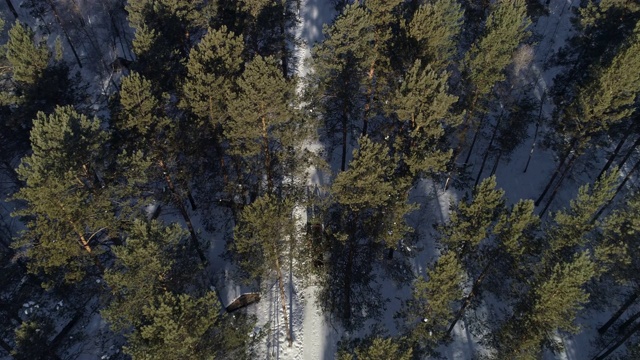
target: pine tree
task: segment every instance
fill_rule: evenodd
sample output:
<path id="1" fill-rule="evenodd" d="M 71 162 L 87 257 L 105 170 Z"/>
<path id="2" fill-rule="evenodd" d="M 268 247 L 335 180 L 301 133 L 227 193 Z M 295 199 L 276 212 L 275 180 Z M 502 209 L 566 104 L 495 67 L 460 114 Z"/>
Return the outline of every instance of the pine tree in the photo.
<path id="1" fill-rule="evenodd" d="M 225 131 L 225 135 L 229 142 L 229 153 L 244 163 L 243 169 L 250 175 L 260 175 L 257 181 L 261 183 L 263 178 L 266 179 L 266 186 L 258 185 L 262 192 L 271 193 L 285 174 L 290 174 L 293 166 L 293 150 L 302 137 L 300 119 L 291 105 L 294 95 L 294 84 L 286 80 L 278 69 L 274 58 L 258 57 L 246 66 L 244 73 L 238 81 L 239 90 L 233 96 L 228 105 L 230 118 Z"/>
<path id="2" fill-rule="evenodd" d="M 137 73 L 133 72 L 122 80 L 121 89 L 119 95 L 119 102 L 116 106 L 114 120 L 119 144 L 126 152 L 121 155 L 121 161 L 135 167 L 149 179 L 155 179 L 166 184 L 172 201 L 185 221 L 191 236 L 192 246 L 199 256 L 202 263 L 206 262 L 206 257 L 200 247 L 199 240 L 184 202 L 185 197 L 184 192 L 188 192 L 176 186 L 176 182 L 182 184 L 186 182 L 175 178 L 175 173 L 184 173 L 177 167 L 175 159 L 184 153 L 178 140 L 177 124 L 165 114 L 165 106 L 155 93 L 153 83 Z M 127 173 L 126 177 L 133 182 L 140 173 Z"/>
<path id="3" fill-rule="evenodd" d="M 556 330 L 576 332 L 577 328 L 574 323 L 577 313 L 588 300 L 589 296 L 584 290 L 584 285 L 596 275 L 595 267 L 588 250 L 575 256 L 572 260 L 555 264 L 550 272 L 540 277 L 528 294 L 523 297 L 521 302 L 517 307 L 514 315 L 498 333 L 497 352 L 497 359 L 530 359 L 537 358 L 542 351 L 543 343 L 554 344 L 553 335 Z"/>
<path id="4" fill-rule="evenodd" d="M 223 328 L 220 323 L 223 317 L 220 313 L 220 304 L 214 292 L 209 292 L 198 299 L 186 294 L 175 295 L 167 291 L 142 309 L 144 324 L 128 337 L 129 344 L 124 347 L 124 352 L 131 355 L 133 359 L 184 359 L 189 358 L 208 359 L 228 357 L 232 354 L 222 345 L 220 340 L 225 336 L 224 332 L 228 331 L 232 333 L 238 331 L 232 327 Z"/>
<path id="5" fill-rule="evenodd" d="M 215 126 L 222 123 L 228 115 L 227 108 L 227 102 L 234 87 L 234 81 L 239 76 L 242 64 L 243 38 L 230 32 L 223 26 L 219 30 L 209 29 L 196 48 L 190 52 L 187 68 L 188 72 L 183 89 L 184 94 L 182 107 L 187 108 L 200 119 L 208 122 Z"/>
<path id="6" fill-rule="evenodd" d="M 100 239 L 104 231 L 111 232 L 118 230 L 115 223 L 115 206 L 110 195 L 109 187 L 104 187 L 100 177 L 105 173 L 105 148 L 110 134 L 101 128 L 99 119 L 90 119 L 69 107 L 59 108 L 49 117 L 40 112 L 31 132 L 32 154 L 24 158 L 17 171 L 20 179 L 27 184 L 15 194 L 14 199 L 26 201 L 26 207 L 15 214 L 29 218 L 27 225 L 28 230 L 14 246 L 25 251 L 29 261 L 29 270 L 35 272 L 43 271 L 50 275 L 61 271 L 67 281 L 77 281 L 83 277 L 85 269 L 94 261 L 98 261 L 97 256 L 100 252 Z"/>
<path id="7" fill-rule="evenodd" d="M 206 29 L 214 12 L 215 3 L 202 0 L 142 0 L 127 3 L 125 8 L 128 13 L 130 24 L 135 30 L 135 37 L 133 41 L 133 49 L 136 56 L 135 69 L 156 84 L 166 91 L 174 90 L 177 85 L 177 80 L 183 77 L 185 72 L 184 63 L 190 44 L 190 35 L 201 29 Z"/>
<path id="8" fill-rule="evenodd" d="M 364 60 L 368 67 L 365 82 L 365 101 L 362 114 L 363 122 L 362 134 L 367 135 L 370 117 L 373 117 L 373 111 L 382 112 L 376 108 L 381 108 L 380 104 L 392 95 L 393 85 L 391 54 L 393 50 L 394 36 L 394 28 L 399 22 L 397 8 L 404 2 L 401 0 L 368 0 L 363 3 L 365 7 L 369 12 L 369 19 L 371 26 L 370 30 L 373 34 L 373 46 L 371 50 L 371 57 Z"/>
<path id="9" fill-rule="evenodd" d="M 411 349 L 405 350 L 401 349 L 398 339 L 390 338 L 375 337 L 370 344 L 357 347 L 354 351 L 354 353 L 338 353 L 338 359 L 343 360 L 370 360 L 387 359 L 408 360 L 412 359 L 413 353 Z"/>
<path id="10" fill-rule="evenodd" d="M 441 242 L 457 254 L 463 259 L 473 255 L 474 251 L 483 240 L 489 237 L 491 233 L 491 228 L 504 210 L 504 191 L 495 189 L 497 185 L 495 175 L 484 180 L 474 189 L 472 201 L 462 201 L 455 207 L 450 216 L 449 222 L 439 230 L 442 235 Z"/>
<path id="11" fill-rule="evenodd" d="M 415 176 L 421 174 L 435 174 L 444 170 L 452 155 L 452 150 L 445 151 L 442 146 L 446 128 L 457 125 L 458 118 L 451 113 L 451 106 L 457 101 L 457 97 L 448 94 L 446 85 L 448 78 L 447 74 L 439 75 L 428 66 L 423 68 L 421 60 L 417 60 L 407 74 L 404 81 L 395 94 L 393 110 L 400 121 L 399 128 L 400 135 L 396 142 L 396 147 L 400 152 L 411 173 Z M 409 131 L 403 131 L 404 126 L 408 126 Z"/>
<path id="12" fill-rule="evenodd" d="M 557 212 L 554 217 L 554 227 L 548 231 L 549 237 L 548 243 L 549 247 L 548 252 L 550 257 L 554 259 L 570 259 L 577 250 L 595 239 L 589 235 L 600 226 L 598 223 L 594 222 L 596 213 L 612 198 L 617 179 L 617 171 L 614 171 L 595 182 L 593 186 L 585 185 L 581 186 L 575 199 L 570 202 L 570 208 L 568 211 L 562 210 Z"/>
<path id="13" fill-rule="evenodd" d="M 35 35 L 32 29 L 18 21 L 17 20 L 14 25 L 9 31 L 9 39 L 6 45 L 6 57 L 12 67 L 13 79 L 18 82 L 28 85 L 33 85 L 37 83 L 43 75 L 48 65 L 51 58 L 51 54 L 44 43 L 36 43 L 34 40 Z"/>
<path id="14" fill-rule="evenodd" d="M 416 354 L 424 353 L 432 354 L 446 334 L 449 326 L 454 317 L 454 304 L 463 297 L 462 285 L 465 278 L 464 270 L 456 254 L 451 251 L 444 252 L 427 272 L 426 278 L 420 277 L 414 282 L 412 296 L 404 305 L 400 314 L 408 332 L 408 337 Z"/>
<path id="15" fill-rule="evenodd" d="M 458 39 L 462 30 L 464 12 L 459 3 L 455 0 L 438 0 L 434 2 L 428 2 L 421 5 L 414 15 L 409 25 L 409 35 L 418 43 L 417 58 L 430 66 L 436 73 L 440 73 L 445 70 L 456 60 L 458 51 L 457 46 Z"/>
<path id="16" fill-rule="evenodd" d="M 518 47 L 529 35 L 527 29 L 531 23 L 527 15 L 526 4 L 524 0 L 504 0 L 496 3 L 488 16 L 483 34 L 480 38 L 476 40 L 464 58 L 464 73 L 469 89 L 468 93 L 465 119 L 459 133 L 460 140 L 453 157 L 454 161 L 461 152 L 466 143 L 467 132 L 471 127 L 474 131 L 474 136 L 464 163 L 466 167 L 483 124 L 483 120 L 487 110 L 487 101 L 491 100 L 496 85 L 505 80 L 507 67 L 511 64 L 514 54 Z M 452 175 L 450 174 L 444 187 L 449 186 Z"/>
<path id="17" fill-rule="evenodd" d="M 259 198 L 240 213 L 237 225 L 234 230 L 234 241 L 231 249 L 236 256 L 240 267 L 253 279 L 267 278 L 272 271 L 276 273 L 279 287 L 286 332 L 286 337 L 291 347 L 293 339 L 289 325 L 287 312 L 286 297 L 284 286 L 283 268 L 287 261 L 287 256 L 292 250 L 294 231 L 294 224 L 292 216 L 293 204 L 288 200 L 280 200 L 272 195 L 266 195 Z"/>
<path id="18" fill-rule="evenodd" d="M 179 269 L 183 272 L 176 271 L 176 263 L 180 263 L 180 256 L 184 256 L 180 249 L 184 244 L 188 234 L 177 225 L 165 226 L 156 221 L 147 223 L 137 219 L 132 225 L 124 245 L 114 247 L 113 251 L 117 259 L 114 267 L 106 271 L 104 277 L 111 291 L 112 298 L 108 307 L 101 311 L 101 315 L 109 322 L 112 329 L 116 332 L 126 330 L 132 326 L 138 328 L 144 324 L 143 310 L 154 298 L 159 296 L 168 289 L 176 291 L 186 285 L 187 276 L 193 276 L 183 269 Z"/>
<path id="19" fill-rule="evenodd" d="M 362 88 L 366 74 L 366 60 L 373 56 L 369 45 L 373 40 L 373 34 L 370 30 L 370 19 L 364 8 L 356 4 L 347 6 L 342 14 L 338 16 L 331 27 L 325 27 L 323 31 L 325 37 L 324 41 L 313 49 L 315 76 L 318 102 L 321 104 L 327 129 L 331 136 L 336 129 L 341 133 L 342 156 L 341 165 L 342 172 L 346 169 L 347 146 L 349 139 L 349 134 L 359 121 L 361 114 L 361 103 L 365 101 L 362 95 Z"/>
<path id="20" fill-rule="evenodd" d="M 560 176 L 548 201 L 548 207 L 561 185 L 564 179 L 572 168 L 577 158 L 585 152 L 594 137 L 601 134 L 617 123 L 626 119 L 634 113 L 636 97 L 640 94 L 640 76 L 632 70 L 640 66 L 640 30 L 631 36 L 628 45 L 619 52 L 613 59 L 610 65 L 595 70 L 595 75 L 592 81 L 579 89 L 575 99 L 567 108 L 563 110 L 555 121 L 557 132 L 561 137 L 559 143 L 567 145 L 561 146 L 561 159 L 555 171 L 541 194 L 535 204 L 540 204 L 558 176 Z"/>
<path id="21" fill-rule="evenodd" d="M 469 82 L 472 90 L 469 108 L 472 115 L 478 101 L 484 101 L 491 95 L 496 84 L 506 78 L 505 71 L 511 62 L 513 55 L 517 48 L 529 35 L 527 29 L 531 23 L 527 15 L 526 4 L 524 0 L 515 0 L 513 1 L 500 1 L 490 13 L 485 26 L 484 34 L 472 47 L 465 57 L 465 65 Z"/>
<path id="22" fill-rule="evenodd" d="M 42 317 L 25 321 L 15 330 L 15 346 L 11 353 L 12 358 L 16 360 L 28 360 L 35 359 L 52 360 L 58 357 L 50 353 L 49 342 L 49 338 L 55 330 L 51 320 Z"/>

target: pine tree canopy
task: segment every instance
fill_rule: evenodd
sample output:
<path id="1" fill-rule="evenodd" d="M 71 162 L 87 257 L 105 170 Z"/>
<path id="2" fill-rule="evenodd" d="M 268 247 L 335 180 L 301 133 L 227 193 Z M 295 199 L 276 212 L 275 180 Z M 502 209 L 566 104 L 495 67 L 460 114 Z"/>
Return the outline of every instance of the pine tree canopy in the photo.
<path id="1" fill-rule="evenodd" d="M 495 4 L 487 20 L 483 36 L 472 47 L 464 60 L 469 73 L 469 78 L 475 91 L 475 95 L 481 99 L 491 94 L 495 85 L 505 79 L 505 70 L 512 61 L 513 54 L 521 43 L 529 36 L 527 29 L 531 23 L 527 15 L 526 4 L 524 0 L 501 0 Z"/>
<path id="2" fill-rule="evenodd" d="M 456 58 L 457 52 L 457 42 L 461 32 L 463 23 L 464 13 L 460 4 L 455 0 L 437 0 L 434 2 L 428 2 L 421 5 L 414 15 L 409 25 L 409 35 L 418 42 L 419 49 L 418 56 L 424 63 L 428 64 L 438 73 L 446 69 L 451 62 Z"/>
<path id="3" fill-rule="evenodd" d="M 488 237 L 490 228 L 494 222 L 504 210 L 504 191 L 495 189 L 497 185 L 495 175 L 484 180 L 474 189 L 473 198 L 470 202 L 466 201 L 461 201 L 451 214 L 449 223 L 442 228 L 443 237 L 441 241 L 451 249 L 456 249 L 465 253 L 472 250 L 468 246 L 476 247 L 481 241 Z"/>
<path id="4" fill-rule="evenodd" d="M 181 278 L 174 268 L 179 247 L 183 244 L 188 234 L 179 225 L 165 226 L 156 221 L 148 222 L 136 220 L 133 224 L 125 245 L 114 247 L 113 251 L 117 259 L 114 268 L 107 270 L 104 277 L 111 290 L 113 297 L 110 304 L 102 313 L 116 332 L 126 330 L 133 326 L 137 328 L 144 323 L 143 310 L 155 297 L 161 295 L 167 288 L 176 289 L 175 282 Z"/>
<path id="5" fill-rule="evenodd" d="M 383 144 L 374 142 L 367 137 L 362 137 L 359 142 L 359 148 L 353 151 L 353 158 L 347 171 L 339 173 L 333 184 L 332 191 L 337 202 L 348 207 L 354 211 L 360 211 L 369 208 L 377 208 L 382 207 L 395 197 L 397 189 L 392 182 L 395 165 L 391 158 L 387 147 Z"/>
<path id="6" fill-rule="evenodd" d="M 32 85 L 38 82 L 47 67 L 51 57 L 51 53 L 44 43 L 36 43 L 34 38 L 36 34 L 27 26 L 17 21 L 9 31 L 9 39 L 6 45 L 6 57 L 12 67 L 13 77 L 16 81 L 26 84 Z"/>
<path id="7" fill-rule="evenodd" d="M 243 38 L 229 31 L 224 25 L 219 30 L 209 29 L 196 48 L 191 51 L 187 65 L 188 74 L 184 86 L 184 102 L 183 106 L 188 108 L 201 119 L 207 119 L 213 125 L 221 124 L 227 115 L 226 105 L 234 86 L 234 82 L 239 74 L 243 63 L 242 54 L 244 49 Z"/>
<path id="8" fill-rule="evenodd" d="M 47 274 L 63 268 L 67 281 L 75 281 L 81 278 L 89 256 L 94 256 L 92 238 L 102 230 L 113 230 L 114 213 L 112 200 L 100 177 L 105 174 L 105 145 L 109 138 L 109 133 L 102 129 L 99 119 L 90 119 L 69 107 L 58 108 L 50 117 L 40 112 L 34 123 L 31 134 L 32 154 L 24 158 L 17 171 L 19 178 L 27 183 L 14 197 L 27 203 L 26 208 L 17 212 L 18 215 L 25 216 L 29 219 L 28 230 L 23 236 L 23 240 L 13 244 L 19 248 L 25 248 L 30 259 L 29 267 L 33 271 L 44 270 Z"/>
<path id="9" fill-rule="evenodd" d="M 256 279 L 268 275 L 271 271 L 275 271 L 283 263 L 284 255 L 293 236 L 294 226 L 292 215 L 293 205 L 289 200 L 281 200 L 272 195 L 266 195 L 259 198 L 240 213 L 238 223 L 234 230 L 234 237 L 233 250 L 238 256 L 238 263 L 245 272 L 249 274 L 251 279 Z"/>

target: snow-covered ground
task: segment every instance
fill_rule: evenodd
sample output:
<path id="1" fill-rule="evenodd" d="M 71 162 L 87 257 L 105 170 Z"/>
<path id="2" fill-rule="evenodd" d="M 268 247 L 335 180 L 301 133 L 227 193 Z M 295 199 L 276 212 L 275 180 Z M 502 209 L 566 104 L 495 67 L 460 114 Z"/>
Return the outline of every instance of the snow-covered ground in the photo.
<path id="1" fill-rule="evenodd" d="M 291 264 L 287 264 L 286 299 L 289 321 L 293 336 L 293 344 L 290 348 L 285 338 L 285 327 L 277 281 L 271 279 L 259 285 L 236 284 L 233 279 L 234 266 L 220 257 L 225 248 L 225 241 L 232 231 L 233 224 L 219 224 L 214 234 L 206 231 L 200 214 L 194 213 L 192 219 L 203 241 L 209 243 L 210 279 L 218 291 L 224 306 L 245 292 L 262 290 L 262 300 L 247 310 L 258 317 L 257 329 L 268 331 L 261 345 L 261 359 L 301 360 L 334 359 L 339 339 L 346 335 L 342 329 L 329 323 L 316 304 L 316 287 L 312 285 L 305 288 L 292 272 Z M 418 244 L 406 250 L 415 253 L 411 261 L 415 273 L 423 274 L 426 267 L 438 254 L 433 240 L 435 236 L 432 224 L 447 221 L 449 208 L 460 196 L 455 190 L 443 191 L 442 185 L 424 180 L 412 190 L 411 199 L 421 205 L 420 209 L 409 216 L 409 223 L 416 226 Z M 531 149 L 535 129 L 532 125 L 529 130 L 530 138 L 514 151 L 510 159 L 501 161 L 496 174 L 499 187 L 503 188 L 510 203 L 526 198 L 536 198 L 555 166 L 555 155 L 550 151 L 537 147 L 527 173 L 523 170 Z M 534 85 L 534 96 L 540 101 L 559 69 L 544 67 L 550 55 L 564 44 L 571 31 L 570 17 L 579 0 L 550 0 L 549 15 L 540 18 L 533 29 L 534 33 L 541 36 L 531 68 L 531 81 Z M 313 70 L 308 62 L 313 44 L 322 39 L 322 27 L 331 23 L 335 15 L 333 0 L 300 0 L 299 21 L 294 33 L 300 41 L 295 49 L 297 64 L 296 75 L 303 77 Z M 548 358 L 575 360 L 589 358 L 593 351 L 590 342 L 594 337 L 594 324 L 601 319 L 579 319 L 585 329 L 580 335 L 561 337 L 567 350 L 558 355 L 547 354 Z M 470 359 L 480 350 L 479 339 L 472 335 L 464 319 L 454 328 L 454 342 L 440 350 L 447 359 Z M 385 314 L 380 320 L 393 335 L 396 327 L 393 316 L 401 303 L 410 293 L 409 285 L 399 289 L 393 283 L 383 284 L 383 296 L 389 300 Z M 91 51 L 102 52 L 103 61 L 112 61 L 118 56 L 130 57 L 120 46 L 92 49 L 89 44 L 79 52 L 83 59 L 88 59 Z M 94 84 L 102 88 L 109 86 L 109 74 L 99 65 L 81 70 L 85 80 L 98 79 Z M 567 182 L 550 210 L 563 206 L 575 193 L 580 181 Z M 313 187 L 326 185 L 328 175 L 309 167 L 307 184 Z M 85 329 L 87 333 L 99 333 L 106 328 L 104 322 L 97 313 L 92 315 Z M 480 143 L 471 162 L 473 176 L 478 170 L 479 158 L 487 144 Z M 82 349 L 83 359 L 97 359 L 105 352 L 93 351 L 97 346 Z M 25 10 L 18 7 L 20 19 L 33 26 L 38 23 Z M 298 207 L 294 213 L 300 224 L 306 224 L 306 212 Z M 543 115 L 549 117 L 554 109 L 548 99 L 543 106 Z M 322 144 L 308 141 L 307 148 L 316 152 L 322 148 Z M 163 220 L 180 221 L 169 212 L 162 215 Z M 5 3 L 0 1 L 0 10 L 8 17 Z M 105 34 L 95 34 L 94 39 L 105 38 Z M 87 21 L 98 21 L 98 17 L 90 17 Z M 79 1 L 81 5 L 89 2 Z"/>

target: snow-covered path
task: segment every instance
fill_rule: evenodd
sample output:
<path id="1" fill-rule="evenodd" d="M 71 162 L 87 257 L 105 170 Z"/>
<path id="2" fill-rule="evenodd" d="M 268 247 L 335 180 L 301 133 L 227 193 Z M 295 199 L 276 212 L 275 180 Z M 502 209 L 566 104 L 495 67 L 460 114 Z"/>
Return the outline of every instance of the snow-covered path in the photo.
<path id="1" fill-rule="evenodd" d="M 302 360 L 309 360 L 332 359 L 335 354 L 338 334 L 326 322 L 317 305 L 316 293 L 317 287 L 310 286 L 303 290 L 304 302 L 302 329 Z M 296 36 L 300 41 L 295 50 L 298 62 L 296 70 L 297 76 L 302 78 L 312 70 L 308 68 L 311 54 L 311 49 L 314 43 L 322 39 L 322 29 L 325 24 L 330 24 L 335 14 L 332 2 L 328 0 L 301 0 L 300 4 L 299 21 L 296 31 Z M 308 168 L 307 184 L 311 186 L 322 185 L 322 175 L 316 168 Z M 310 143 L 305 146 L 314 152 L 322 146 L 318 143 Z M 303 215 L 306 221 L 306 214 Z"/>

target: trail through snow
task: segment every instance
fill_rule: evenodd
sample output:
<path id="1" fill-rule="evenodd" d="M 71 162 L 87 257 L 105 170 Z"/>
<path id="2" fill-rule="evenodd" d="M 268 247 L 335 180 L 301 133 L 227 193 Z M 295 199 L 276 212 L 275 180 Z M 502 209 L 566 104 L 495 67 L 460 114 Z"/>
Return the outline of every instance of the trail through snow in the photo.
<path id="1" fill-rule="evenodd" d="M 317 305 L 316 286 L 310 286 L 303 290 L 304 306 L 302 313 L 303 319 L 301 332 L 302 340 L 302 349 L 301 360 L 307 360 L 331 359 L 335 356 L 338 334 L 333 328 L 329 326 Z M 297 76 L 303 78 L 311 71 L 310 66 L 311 49 L 316 42 L 322 39 L 322 32 L 324 24 L 330 24 L 336 14 L 331 0 L 300 0 L 299 22 L 296 31 L 296 38 L 300 41 L 295 49 L 297 61 Z M 307 184 L 311 187 L 322 185 L 324 175 L 317 169 L 309 167 L 308 172 Z M 323 146 L 317 142 L 306 144 L 306 148 L 315 152 Z M 301 210 L 299 220 L 303 227 L 306 223 L 306 212 Z"/>

